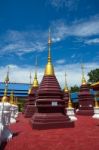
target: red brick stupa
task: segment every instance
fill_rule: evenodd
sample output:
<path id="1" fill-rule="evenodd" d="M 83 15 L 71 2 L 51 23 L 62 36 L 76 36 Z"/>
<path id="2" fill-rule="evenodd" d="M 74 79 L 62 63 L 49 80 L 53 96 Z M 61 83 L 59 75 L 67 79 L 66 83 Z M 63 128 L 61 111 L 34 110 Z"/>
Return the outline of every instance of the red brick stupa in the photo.
<path id="1" fill-rule="evenodd" d="M 69 90 L 67 85 L 66 76 L 66 72 L 65 75 L 65 86 L 63 90 L 63 99 L 65 102 L 65 107 L 67 108 L 68 107 L 69 95 Z"/>
<path id="2" fill-rule="evenodd" d="M 35 71 L 34 81 L 33 82 L 32 86 L 29 90 L 28 95 L 29 93 L 28 98 L 26 101 L 25 106 L 24 116 L 28 118 L 31 117 L 33 117 L 31 116 L 35 113 L 36 109 L 35 103 L 37 90 L 38 90 L 38 86 L 39 86 L 37 78 L 37 72 Z"/>
<path id="3" fill-rule="evenodd" d="M 79 111 L 76 113 L 79 115 L 93 115 L 94 100 L 93 96 L 90 92 L 89 86 L 88 85 L 85 79 L 84 74 L 84 68 L 82 64 L 82 84 L 80 88 L 80 90 L 78 94 L 79 106 Z"/>
<path id="4" fill-rule="evenodd" d="M 71 122 L 68 116 L 64 114 L 66 113 L 64 112 L 65 104 L 65 103 L 63 99 L 62 98 L 62 92 L 59 84 L 54 73 L 54 69 L 52 63 L 51 64 L 51 59 L 50 50 L 51 42 L 50 31 L 49 33 L 49 37 L 48 44 L 49 48 L 48 57 L 48 62 L 45 69 L 45 73 L 41 83 L 37 92 L 37 97 L 36 101 L 37 111 L 33 116 L 31 121 L 33 129 L 41 129 L 58 128 L 72 127 L 74 126 L 74 122 Z"/>

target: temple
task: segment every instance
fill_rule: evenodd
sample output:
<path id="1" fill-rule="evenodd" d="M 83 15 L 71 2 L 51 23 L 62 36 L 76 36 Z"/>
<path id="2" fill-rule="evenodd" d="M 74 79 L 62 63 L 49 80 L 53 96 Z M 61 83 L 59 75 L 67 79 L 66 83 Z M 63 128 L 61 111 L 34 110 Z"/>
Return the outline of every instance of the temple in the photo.
<path id="1" fill-rule="evenodd" d="M 66 116 L 64 111 L 65 107 L 65 101 L 61 98 L 63 97 L 61 89 L 59 84 L 57 80 L 54 72 L 54 68 L 52 63 L 51 60 L 51 55 L 50 50 L 52 41 L 51 40 L 50 31 L 49 31 L 48 48 L 48 62 L 45 68 L 45 72 L 42 80 L 40 85 L 39 86 L 37 93 L 36 103 L 37 111 L 33 116 L 31 122 L 33 128 L 36 129 L 40 129 L 57 128 L 74 127 L 74 122 L 70 121 L 69 117 L 67 115 Z"/>
<path id="2" fill-rule="evenodd" d="M 35 113 L 36 109 L 35 101 L 36 99 L 36 94 L 39 86 L 37 76 L 37 66 L 35 70 L 34 80 L 32 86 L 33 87 L 30 87 L 28 94 L 28 97 L 25 104 L 24 116 L 27 117 L 33 117 L 31 116 Z M 31 85 L 31 83 L 29 84 Z"/>
<path id="3" fill-rule="evenodd" d="M 79 115 L 93 115 L 94 100 L 94 98 L 92 94 L 91 95 L 89 87 L 84 76 L 84 67 L 82 64 L 82 83 L 80 87 L 80 91 L 79 91 L 78 95 L 79 109 L 77 113 Z"/>

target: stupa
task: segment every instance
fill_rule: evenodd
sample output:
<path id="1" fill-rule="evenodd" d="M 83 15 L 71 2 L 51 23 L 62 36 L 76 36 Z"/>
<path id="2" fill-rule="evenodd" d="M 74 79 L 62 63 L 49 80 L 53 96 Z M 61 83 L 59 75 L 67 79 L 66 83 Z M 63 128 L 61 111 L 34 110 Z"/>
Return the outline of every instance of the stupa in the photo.
<path id="1" fill-rule="evenodd" d="M 13 134 L 12 133 L 9 128 L 8 128 L 10 124 L 11 112 L 11 106 L 9 102 L 8 103 L 8 98 L 7 93 L 8 89 L 9 75 L 8 77 L 9 73 L 8 71 L 7 74 L 5 81 L 5 86 L 4 95 L 1 100 L 0 105 L 0 127 L 2 127 L 2 131 L 1 140 L 0 138 L 1 142 L 3 142 L 7 141 L 11 139 Z"/>
<path id="2" fill-rule="evenodd" d="M 50 49 L 52 41 L 51 40 L 50 32 L 49 30 L 48 49 L 48 62 L 46 66 L 44 75 L 40 85 L 37 92 L 37 97 L 36 101 L 37 111 L 33 116 L 31 120 L 32 127 L 35 129 L 41 129 L 58 128 L 72 127 L 74 126 L 74 122 L 71 121 L 67 115 L 66 116 L 64 111 L 65 105 L 65 103 L 63 99 L 62 98 L 62 92 L 59 84 L 54 73 L 54 68 L 52 64 L 51 59 Z"/>
<path id="3" fill-rule="evenodd" d="M 69 96 L 68 107 L 66 108 L 67 110 L 67 114 L 72 121 L 76 121 L 77 119 L 75 115 L 74 109 L 72 105 L 71 96 L 69 91 Z"/>
<path id="4" fill-rule="evenodd" d="M 65 106 L 67 109 L 68 105 L 69 97 L 69 92 L 67 84 L 66 76 L 66 72 L 65 75 L 65 85 L 63 91 L 63 99 L 65 102 Z"/>
<path id="5" fill-rule="evenodd" d="M 82 64 L 82 84 L 80 88 L 80 90 L 78 94 L 79 105 L 79 109 L 77 113 L 79 115 L 93 115 L 94 99 L 93 95 L 90 93 L 90 90 L 88 85 L 84 76 L 84 67 Z"/>
<path id="6" fill-rule="evenodd" d="M 37 71 L 35 68 L 35 73 L 34 80 L 32 86 L 33 87 L 30 87 L 29 91 L 28 95 L 29 93 L 28 98 L 26 102 L 25 107 L 24 116 L 28 118 L 31 117 L 32 117 L 32 116 L 36 110 L 35 99 L 36 101 L 36 94 L 39 86 L 37 76 Z"/>

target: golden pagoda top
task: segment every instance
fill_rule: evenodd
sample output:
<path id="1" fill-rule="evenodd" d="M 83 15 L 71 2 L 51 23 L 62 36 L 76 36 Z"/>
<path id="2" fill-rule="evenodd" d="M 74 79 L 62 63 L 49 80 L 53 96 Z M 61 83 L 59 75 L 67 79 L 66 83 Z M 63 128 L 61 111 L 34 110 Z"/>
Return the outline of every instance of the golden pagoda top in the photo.
<path id="1" fill-rule="evenodd" d="M 8 102 L 7 91 L 7 86 L 4 91 L 4 95 L 1 100 L 3 102 Z"/>
<path id="2" fill-rule="evenodd" d="M 15 92 L 11 91 L 10 98 L 10 104 L 14 104 L 14 93 Z"/>
<path id="3" fill-rule="evenodd" d="M 37 76 L 37 58 L 36 56 L 36 60 L 35 71 L 34 80 L 32 86 L 33 87 L 38 87 L 39 86 Z"/>
<path id="4" fill-rule="evenodd" d="M 65 73 L 65 83 L 64 92 L 68 92 L 69 90 L 68 89 L 66 77 L 66 71 Z"/>
<path id="5" fill-rule="evenodd" d="M 45 76 L 53 76 L 54 74 L 54 70 L 53 65 L 51 61 L 51 51 L 50 53 L 51 49 L 51 46 L 52 42 L 51 37 L 50 30 L 49 28 L 49 32 L 48 43 L 48 62 L 45 69 Z"/>
<path id="6" fill-rule="evenodd" d="M 82 63 L 81 67 L 82 71 L 82 85 L 86 85 L 87 84 L 84 74 L 84 65 Z"/>
<path id="7" fill-rule="evenodd" d="M 68 104 L 68 108 L 73 108 L 72 105 L 71 96 L 70 95 L 70 91 L 69 94 L 69 99 Z"/>
<path id="8" fill-rule="evenodd" d="M 32 87 L 38 87 L 39 86 L 37 78 L 37 73 L 35 71 L 34 79 Z"/>

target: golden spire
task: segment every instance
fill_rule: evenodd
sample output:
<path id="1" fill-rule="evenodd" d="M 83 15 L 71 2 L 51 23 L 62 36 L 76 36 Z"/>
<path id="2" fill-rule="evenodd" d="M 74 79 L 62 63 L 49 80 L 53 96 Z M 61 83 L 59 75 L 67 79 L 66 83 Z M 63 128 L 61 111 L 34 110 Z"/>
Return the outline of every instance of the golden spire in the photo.
<path id="1" fill-rule="evenodd" d="M 8 102 L 7 91 L 7 87 L 6 85 L 4 92 L 4 96 L 2 98 L 2 102 Z"/>
<path id="2" fill-rule="evenodd" d="M 11 91 L 10 98 L 10 104 L 14 104 L 14 93 L 15 92 Z"/>
<path id="3" fill-rule="evenodd" d="M 30 72 L 30 77 L 29 75 L 30 81 L 30 86 L 28 92 L 28 96 L 31 92 L 31 80 L 32 76 L 31 75 L 31 70 Z"/>
<path id="4" fill-rule="evenodd" d="M 51 60 L 51 51 L 50 53 L 51 49 L 51 46 L 52 42 L 51 37 L 50 30 L 49 28 L 49 32 L 48 43 L 48 62 L 45 69 L 45 76 L 50 76 L 54 75 L 54 70 Z"/>
<path id="5" fill-rule="evenodd" d="M 83 85 L 87 84 L 84 74 L 84 65 L 82 63 L 81 67 L 82 71 L 82 85 Z"/>
<path id="6" fill-rule="evenodd" d="M 34 80 L 33 83 L 32 87 L 38 87 L 39 86 L 37 78 L 37 57 L 36 57 L 35 70 Z"/>
<path id="7" fill-rule="evenodd" d="M 5 84 L 8 85 L 9 81 L 9 65 L 8 68 L 7 74 L 5 78 Z"/>
<path id="8" fill-rule="evenodd" d="M 68 108 L 73 108 L 72 105 L 71 96 L 69 91 L 69 99 L 68 104 Z"/>
<path id="9" fill-rule="evenodd" d="M 65 83 L 64 92 L 68 92 L 68 89 L 66 77 L 66 71 L 65 74 Z"/>

